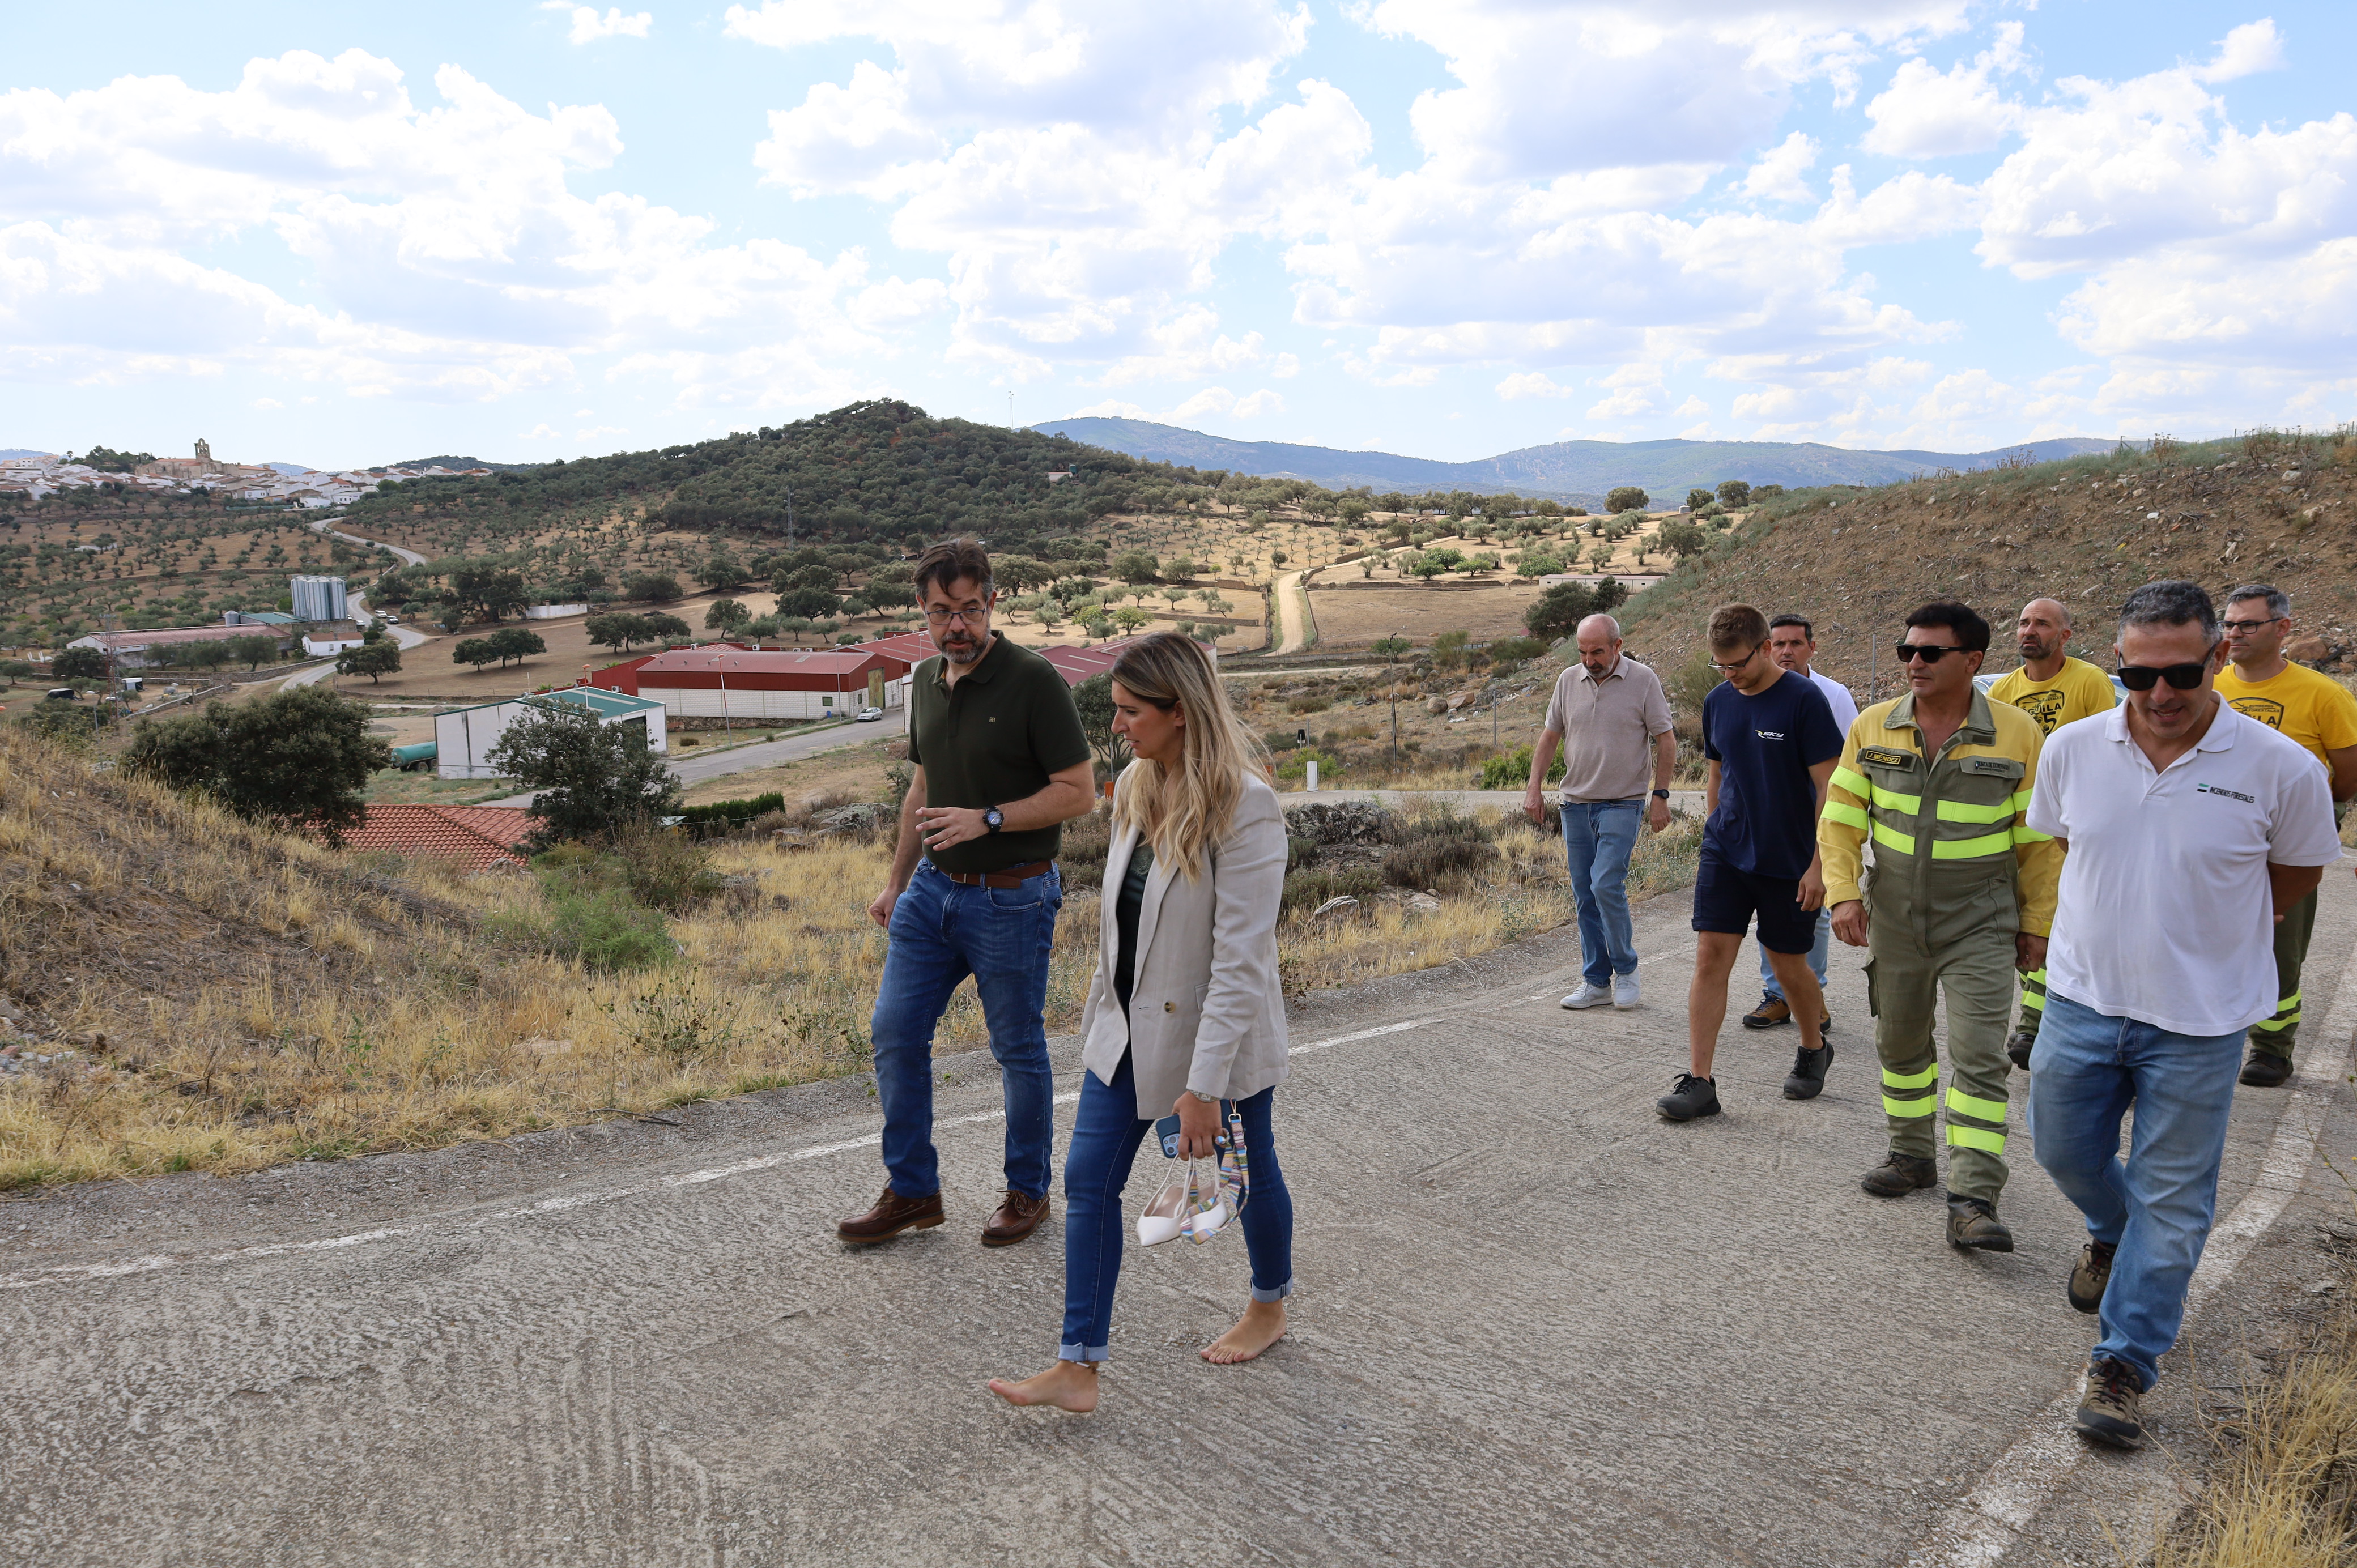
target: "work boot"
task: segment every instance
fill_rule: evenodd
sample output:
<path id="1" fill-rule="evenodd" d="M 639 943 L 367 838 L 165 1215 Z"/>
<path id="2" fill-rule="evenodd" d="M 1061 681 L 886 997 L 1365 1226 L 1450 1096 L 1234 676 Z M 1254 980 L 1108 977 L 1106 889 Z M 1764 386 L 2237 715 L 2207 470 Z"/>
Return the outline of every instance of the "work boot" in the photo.
<path id="1" fill-rule="evenodd" d="M 1050 1211 L 1049 1198 L 1045 1195 L 1034 1197 L 1011 1188 L 1006 1192 L 1005 1200 L 987 1223 L 981 1235 L 983 1245 L 997 1247 L 1014 1244 L 1030 1236 Z"/>
<path id="2" fill-rule="evenodd" d="M 2243 1086 L 2268 1088 L 2278 1087 L 2285 1083 L 2292 1074 L 2293 1065 L 2290 1058 L 2279 1054 L 2253 1048 L 2238 1078 Z"/>
<path id="3" fill-rule="evenodd" d="M 2037 1037 L 2037 1030 L 2020 1026 L 2008 1036 L 2005 1049 L 2015 1069 L 2024 1071 L 2029 1070 L 2031 1052 Z"/>
<path id="4" fill-rule="evenodd" d="M 1786 1098 L 1795 1100 L 1814 1099 L 1822 1090 L 1835 1054 L 1831 1044 L 1824 1044 L 1813 1050 L 1804 1047 L 1797 1051 L 1794 1064 L 1782 1087 Z"/>
<path id="5" fill-rule="evenodd" d="M 2080 1313 L 2092 1315 L 2098 1312 L 2113 1267 L 2117 1244 L 2091 1240 L 2085 1244 L 2070 1277 L 2067 1293 L 2070 1305 Z"/>
<path id="6" fill-rule="evenodd" d="M 1997 1219 L 1993 1204 L 1984 1199 L 1950 1197 L 1948 1203 L 1947 1240 L 1954 1247 L 2007 1253 L 2014 1250 L 2014 1238 L 2009 1229 Z"/>
<path id="7" fill-rule="evenodd" d="M 2132 1450 L 2141 1447 L 2145 1435 L 2140 1414 L 2141 1379 L 2127 1364 L 2106 1357 L 2093 1361 L 2087 1375 L 2087 1391 L 2074 1414 L 2073 1426 L 2082 1435 L 2113 1447 Z"/>
<path id="8" fill-rule="evenodd" d="M 1783 1026 L 1792 1021 L 1792 1010 L 1786 999 L 1773 993 L 1764 993 L 1760 1004 L 1742 1018 L 1743 1026 L 1752 1029 L 1766 1029 Z"/>
<path id="9" fill-rule="evenodd" d="M 1685 1122 L 1697 1117 L 1717 1115 L 1721 1111 L 1713 1079 L 1696 1077 L 1690 1073 L 1680 1073 L 1672 1092 L 1656 1100 L 1656 1107 L 1661 1115 L 1672 1121 Z"/>
<path id="10" fill-rule="evenodd" d="M 1905 1155 L 1893 1152 L 1884 1163 L 1865 1174 L 1861 1180 L 1862 1189 L 1872 1195 L 1888 1197 L 1902 1197 L 1912 1191 L 1937 1186 L 1940 1180 L 1935 1159 Z"/>
<path id="11" fill-rule="evenodd" d="M 866 1213 L 841 1220 L 837 1228 L 838 1238 L 846 1242 L 863 1245 L 877 1242 L 909 1230 L 931 1228 L 943 1223 L 944 1216 L 940 1192 L 919 1197 L 906 1197 L 897 1194 L 888 1183 L 875 1206 Z"/>

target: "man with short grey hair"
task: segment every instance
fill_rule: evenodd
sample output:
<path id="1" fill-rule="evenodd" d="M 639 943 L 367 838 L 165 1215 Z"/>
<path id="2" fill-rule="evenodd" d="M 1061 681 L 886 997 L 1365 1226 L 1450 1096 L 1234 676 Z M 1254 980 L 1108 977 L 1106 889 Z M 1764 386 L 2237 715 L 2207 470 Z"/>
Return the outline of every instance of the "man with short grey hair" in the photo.
<path id="1" fill-rule="evenodd" d="M 2232 589 L 2223 623 L 2227 662 L 2217 681 L 2218 695 L 2233 708 L 2298 743 L 2323 765 L 2336 803 L 2357 795 L 2357 697 L 2337 681 L 2289 660 L 2286 650 L 2293 629 L 2289 596 L 2272 585 L 2252 584 Z M 2277 998 L 2275 1013 L 2251 1027 L 2248 1056 L 2239 1080 L 2245 1087 L 2278 1087 L 2289 1078 L 2302 1009 L 2301 976 L 2317 912 L 2313 893 L 2276 923 L 2274 945 Z"/>
<path id="2" fill-rule="evenodd" d="M 1640 999 L 1636 953 L 1625 888 L 1629 863 L 1642 820 L 1658 833 L 1669 824 L 1668 785 L 1674 770 L 1676 745 L 1665 693 L 1656 673 L 1623 655 L 1621 628 L 1612 617 L 1601 614 L 1587 616 L 1575 630 L 1579 660 L 1563 671 L 1551 695 L 1527 785 L 1523 809 L 1534 824 L 1544 821 L 1544 785 L 1560 744 L 1566 763 L 1559 809 L 1569 871 L 1577 902 L 1583 961 L 1583 983 L 1560 1004 L 1567 1009 L 1586 1009 L 1609 1001 L 1617 1008 L 1634 1007 Z M 1645 794 L 1650 768 L 1651 807 Z"/>
<path id="3" fill-rule="evenodd" d="M 2139 1401 L 2180 1328 L 2187 1292 L 2214 1218 L 2221 1164 L 2244 1032 L 2276 1009 L 2275 925 L 2314 891 L 2341 852 L 2325 773 L 2296 742 L 2223 702 L 2213 688 L 2225 651 L 2209 595 L 2191 581 L 2159 581 L 2136 590 L 2125 603 L 2115 649 L 2126 704 L 2058 729 L 2044 742 L 2025 825 L 2065 848 L 2048 961 L 2048 1000 L 2031 1058 L 2029 1118 L 2037 1159 L 2085 1217 L 2090 1238 L 2067 1285 L 2070 1304 L 2101 1321 L 2075 1427 L 2089 1439 L 2130 1449 L 2143 1442 Z M 2122 1160 L 2120 1123 L 2133 1106 L 2134 1139 Z"/>

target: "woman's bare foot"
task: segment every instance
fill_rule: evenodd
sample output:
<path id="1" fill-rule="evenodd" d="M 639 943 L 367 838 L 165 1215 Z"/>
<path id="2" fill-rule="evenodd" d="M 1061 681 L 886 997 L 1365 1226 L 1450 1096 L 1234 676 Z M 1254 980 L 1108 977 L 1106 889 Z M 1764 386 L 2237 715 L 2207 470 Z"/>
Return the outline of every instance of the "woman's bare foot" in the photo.
<path id="1" fill-rule="evenodd" d="M 1288 1324 L 1283 1301 L 1251 1303 L 1238 1323 L 1211 1346 L 1199 1352 L 1203 1359 L 1217 1365 L 1235 1364 L 1254 1359 L 1284 1337 Z"/>
<path id="2" fill-rule="evenodd" d="M 1018 1381 L 995 1379 L 986 1383 L 988 1390 L 1012 1405 L 1024 1407 L 1044 1405 L 1076 1413 L 1092 1412 L 1098 1402 L 1097 1364 L 1059 1360 L 1049 1370 Z"/>

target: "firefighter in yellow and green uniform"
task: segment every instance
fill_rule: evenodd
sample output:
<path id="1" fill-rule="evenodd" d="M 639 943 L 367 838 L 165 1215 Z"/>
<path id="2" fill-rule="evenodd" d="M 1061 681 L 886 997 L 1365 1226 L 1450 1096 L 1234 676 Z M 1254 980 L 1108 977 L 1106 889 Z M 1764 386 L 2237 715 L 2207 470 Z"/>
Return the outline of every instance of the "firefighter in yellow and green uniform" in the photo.
<path id="1" fill-rule="evenodd" d="M 1994 682 L 1987 693 L 1994 699 L 2018 706 L 2037 723 L 2043 736 L 2050 736 L 2061 725 L 2111 710 L 2118 699 L 2110 675 L 2099 667 L 2064 652 L 2073 629 L 2069 608 L 2061 600 L 2040 597 L 2025 604 L 2017 621 L 2017 646 L 2022 664 Z M 2007 1054 L 2015 1066 L 2027 1072 L 2043 1010 L 2047 976 L 2043 965 L 2022 975 L 2019 1022 L 2007 1042 Z"/>
<path id="2" fill-rule="evenodd" d="M 1867 709 L 1852 725 L 1831 782 L 1818 835 L 1834 934 L 1871 952 L 1866 970 L 1890 1141 L 1888 1159 L 1861 1178 L 1865 1191 L 1891 1197 L 1939 1184 L 1933 1119 L 1942 1103 L 1932 1023 L 1943 993 L 1948 1012 L 1949 1081 L 1944 1098 L 1949 1242 L 1957 1246 L 2010 1252 L 2014 1239 L 1995 1210 L 2004 1186 L 2010 1066 L 2005 1048 L 2016 973 L 2040 967 L 2055 907 L 2062 846 L 2025 823 L 2043 736 L 2029 714 L 1980 693 L 1972 682 L 1988 646 L 1988 623 L 1962 604 L 1933 602 L 1913 611 L 1898 650 L 1910 694 Z M 1874 866 L 1866 874 L 1863 846 L 1872 841 Z"/>

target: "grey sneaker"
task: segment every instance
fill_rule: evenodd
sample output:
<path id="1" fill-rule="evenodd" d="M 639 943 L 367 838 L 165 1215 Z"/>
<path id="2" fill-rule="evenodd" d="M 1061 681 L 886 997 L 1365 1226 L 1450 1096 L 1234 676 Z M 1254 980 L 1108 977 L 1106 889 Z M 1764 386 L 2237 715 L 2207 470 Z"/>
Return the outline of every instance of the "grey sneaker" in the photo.
<path id="1" fill-rule="evenodd" d="M 1721 1110 L 1715 1088 L 1715 1079 L 1680 1073 L 1671 1093 L 1656 1100 L 1657 1110 L 1663 1118 L 1677 1122 L 1685 1122 L 1697 1117 L 1717 1115 Z"/>
<path id="2" fill-rule="evenodd" d="M 1624 975 L 1616 975 L 1611 982 L 1611 1000 L 1614 1008 L 1624 1010 L 1633 1008 L 1640 1004 L 1640 984 L 1637 973 L 1633 971 Z"/>
<path id="3" fill-rule="evenodd" d="M 1605 988 L 1583 981 L 1574 991 L 1560 1001 L 1560 1007 L 1570 1010 L 1583 1010 L 1601 1005 L 1611 1000 L 1611 993 Z"/>
<path id="4" fill-rule="evenodd" d="M 2110 1446 L 2134 1451 L 2142 1445 L 2145 1434 L 2140 1417 L 2141 1380 L 2134 1369 L 2119 1360 L 2104 1358 L 2094 1360 L 2088 1369 L 2086 1391 L 2074 1415 L 2073 1426 L 2082 1435 Z"/>

